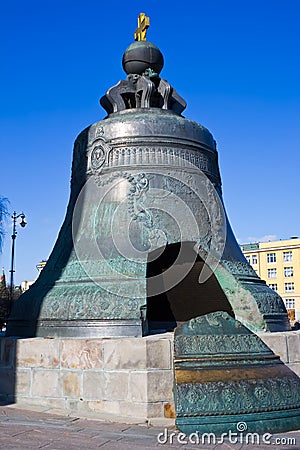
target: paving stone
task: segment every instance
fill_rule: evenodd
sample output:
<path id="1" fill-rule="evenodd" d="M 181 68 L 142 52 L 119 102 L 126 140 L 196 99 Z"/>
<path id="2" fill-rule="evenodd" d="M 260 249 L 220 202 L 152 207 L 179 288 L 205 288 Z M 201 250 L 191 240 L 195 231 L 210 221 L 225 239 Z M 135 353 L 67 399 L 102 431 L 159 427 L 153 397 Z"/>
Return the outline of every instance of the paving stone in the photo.
<path id="1" fill-rule="evenodd" d="M 81 427 L 87 430 L 90 429 L 99 430 L 97 431 L 106 430 L 111 430 L 118 431 L 122 432 L 132 428 L 131 425 L 127 424 L 120 423 L 104 422 L 100 420 L 93 419 L 93 420 L 79 418 L 76 422 L 76 425 Z"/>
<path id="2" fill-rule="evenodd" d="M 20 450 L 32 450 L 32 447 L 30 443 L 25 443 L 21 440 L 20 439 L 18 440 L 15 439 L 13 440 L 9 438 L 3 438 L 3 440 L 1 436 L 1 448 L 5 449 Z"/>
<path id="3" fill-rule="evenodd" d="M 183 445 L 174 440 L 173 444 L 168 443 L 160 445 L 157 440 L 157 434 L 163 432 L 163 428 L 148 428 L 144 426 L 108 423 L 93 420 L 72 418 L 34 411 L 29 412 L 16 408 L 0 407 L 0 436 L 1 448 L 17 450 L 32 450 L 38 448 L 50 450 L 83 450 L 104 449 L 133 450 L 137 449 L 146 450 L 156 448 L 167 450 L 178 448 L 185 448 L 189 450 L 200 446 L 187 444 Z M 249 445 L 223 443 L 218 445 L 201 445 L 201 450 L 249 450 Z M 300 432 L 292 432 L 279 435 L 286 438 L 294 436 L 297 440 L 295 445 L 277 445 L 275 449 L 298 449 L 300 441 Z M 260 444 L 259 446 L 251 445 L 251 450 L 267 450 L 274 446 Z M 23 424 L 27 419 L 27 425 Z"/>
<path id="4" fill-rule="evenodd" d="M 145 445 L 143 442 L 139 443 L 128 442 L 120 441 L 118 442 L 109 442 L 100 447 L 101 449 L 110 450 L 132 450 L 139 449 L 148 450 L 153 449 L 153 445 Z"/>

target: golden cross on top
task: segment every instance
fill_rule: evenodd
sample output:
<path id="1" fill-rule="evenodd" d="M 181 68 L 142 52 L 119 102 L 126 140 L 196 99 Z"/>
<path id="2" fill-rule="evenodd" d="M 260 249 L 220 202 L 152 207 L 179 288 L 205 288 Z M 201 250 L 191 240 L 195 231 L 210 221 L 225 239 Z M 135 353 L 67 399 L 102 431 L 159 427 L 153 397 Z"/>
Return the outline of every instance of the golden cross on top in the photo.
<path id="1" fill-rule="evenodd" d="M 146 39 L 146 32 L 150 25 L 150 18 L 145 15 L 147 14 L 143 13 L 140 13 L 138 17 L 138 27 L 135 32 L 134 35 L 134 39 L 137 41 L 141 41 L 141 40 L 145 41 Z"/>

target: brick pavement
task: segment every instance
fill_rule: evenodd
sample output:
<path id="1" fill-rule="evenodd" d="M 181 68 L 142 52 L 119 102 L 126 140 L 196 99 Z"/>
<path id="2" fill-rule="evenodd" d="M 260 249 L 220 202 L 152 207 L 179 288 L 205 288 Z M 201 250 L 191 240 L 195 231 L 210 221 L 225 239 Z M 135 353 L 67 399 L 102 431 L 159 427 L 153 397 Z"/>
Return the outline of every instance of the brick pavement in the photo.
<path id="1" fill-rule="evenodd" d="M 126 450 L 148 449 L 159 448 L 169 450 L 178 448 L 191 450 L 197 448 L 204 450 L 268 450 L 272 449 L 281 450 L 300 450 L 300 431 L 281 434 L 277 436 L 282 442 L 277 445 L 272 445 L 275 441 L 275 436 L 271 438 L 272 444 L 266 445 L 220 443 L 216 444 L 181 444 L 177 442 L 177 434 L 174 439 L 175 442 L 171 445 L 169 436 L 168 443 L 160 445 L 157 440 L 157 434 L 165 431 L 163 427 L 150 427 L 145 424 L 141 425 L 114 423 L 91 419 L 59 415 L 48 412 L 26 410 L 11 406 L 0 406 L 0 437 L 1 449 L 26 450 L 42 449 L 49 450 L 77 450 L 92 449 L 113 450 L 117 449 Z M 295 439 L 294 445 L 288 445 L 287 439 Z M 168 430 L 169 435 L 174 430 Z"/>

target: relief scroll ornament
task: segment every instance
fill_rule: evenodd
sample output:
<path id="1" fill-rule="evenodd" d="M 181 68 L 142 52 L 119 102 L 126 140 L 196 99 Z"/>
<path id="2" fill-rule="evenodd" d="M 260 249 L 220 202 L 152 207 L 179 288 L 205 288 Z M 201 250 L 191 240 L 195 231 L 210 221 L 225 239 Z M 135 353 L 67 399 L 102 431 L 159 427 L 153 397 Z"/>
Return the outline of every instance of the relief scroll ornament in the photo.
<path id="1" fill-rule="evenodd" d="M 100 168 L 101 169 L 108 157 L 108 155 L 112 149 L 113 148 L 109 145 L 107 143 L 103 138 L 98 138 L 93 142 L 92 147 L 92 149 L 90 155 L 90 165 L 93 172 L 98 172 Z"/>
<path id="2" fill-rule="evenodd" d="M 298 429 L 300 418 L 300 381 L 298 376 L 280 361 L 279 357 L 275 355 L 259 337 L 225 312 L 219 311 L 192 319 L 180 325 L 175 329 L 174 340 L 175 394 L 176 424 L 178 429 L 187 434 L 197 431 L 202 432 L 213 432 L 218 435 L 226 432 L 240 420 L 249 424 L 249 431 L 259 432 L 267 430 L 271 433 L 274 432 Z"/>

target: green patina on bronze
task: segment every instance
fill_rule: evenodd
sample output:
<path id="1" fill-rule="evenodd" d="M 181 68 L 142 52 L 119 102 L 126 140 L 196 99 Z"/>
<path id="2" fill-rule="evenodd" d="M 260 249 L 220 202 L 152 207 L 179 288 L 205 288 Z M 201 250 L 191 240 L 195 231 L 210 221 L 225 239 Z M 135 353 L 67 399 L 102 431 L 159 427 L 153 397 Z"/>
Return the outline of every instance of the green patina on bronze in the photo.
<path id="1" fill-rule="evenodd" d="M 175 382 L 174 386 L 177 426 L 182 432 L 189 434 L 197 431 L 201 433 L 214 433 L 218 435 L 230 432 L 239 432 L 238 423 L 242 422 L 246 424 L 245 432 L 273 433 L 299 429 L 300 425 L 300 380 L 263 342 L 260 338 L 225 312 L 215 312 L 189 321 L 176 328 L 174 342 L 174 356 Z"/>
<path id="2" fill-rule="evenodd" d="M 178 323 L 186 322 L 175 330 L 175 383 L 174 388 L 178 428 L 188 434 L 195 431 L 219 434 L 236 430 L 237 422 L 245 422 L 250 432 L 277 432 L 299 428 L 300 379 L 285 366 L 252 331 L 285 331 L 291 329 L 282 299 L 259 278 L 245 259 L 233 234 L 223 206 L 222 191 L 216 144 L 212 135 L 205 127 L 182 116 L 186 104 L 169 82 L 159 76 L 164 60 L 159 48 L 148 42 L 140 41 L 128 47 L 123 56 L 123 67 L 128 76 L 109 89 L 100 101 L 108 116 L 81 132 L 74 144 L 70 198 L 65 220 L 47 264 L 35 284 L 15 302 L 7 327 L 8 336 L 85 337 L 139 336 L 173 329 Z M 139 24 L 139 36 L 144 39 L 147 22 Z M 190 268 L 181 280 L 179 276 L 186 267 Z M 206 271 L 210 272 L 207 279 L 198 279 Z M 168 286 L 172 269 L 174 285 Z"/>
<path id="3" fill-rule="evenodd" d="M 234 236 L 223 208 L 222 192 L 216 144 L 212 135 L 205 127 L 182 116 L 186 103 L 169 83 L 159 75 L 163 62 L 163 56 L 156 46 L 148 42 L 140 41 L 131 45 L 124 53 L 123 62 L 128 77 L 109 89 L 101 99 L 101 104 L 106 110 L 109 116 L 84 130 L 77 138 L 74 145 L 70 199 L 65 220 L 47 264 L 36 282 L 14 305 L 7 328 L 9 336 L 137 336 L 148 332 L 149 307 L 152 297 L 149 273 L 149 255 L 166 247 L 170 252 L 177 245 L 186 244 L 199 267 L 214 250 L 212 246 L 213 240 L 219 252 L 213 271 L 214 289 L 218 291 L 220 302 L 210 306 L 214 294 L 195 281 L 194 292 L 200 292 L 189 305 L 188 319 L 196 316 L 221 309 L 226 310 L 254 331 L 283 331 L 289 329 L 286 310 L 280 297 L 260 280 L 245 259 Z M 167 330 L 183 320 L 177 313 L 181 303 L 189 300 L 188 283 L 186 291 L 173 291 L 168 299 L 171 319 L 166 324 L 154 315 L 160 312 L 160 300 L 157 295 L 158 306 L 152 315 L 152 322 L 160 321 L 162 329 Z M 162 266 L 161 273 L 164 285 L 166 275 Z M 158 191 L 163 189 L 164 195 L 159 196 Z"/>

